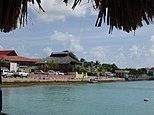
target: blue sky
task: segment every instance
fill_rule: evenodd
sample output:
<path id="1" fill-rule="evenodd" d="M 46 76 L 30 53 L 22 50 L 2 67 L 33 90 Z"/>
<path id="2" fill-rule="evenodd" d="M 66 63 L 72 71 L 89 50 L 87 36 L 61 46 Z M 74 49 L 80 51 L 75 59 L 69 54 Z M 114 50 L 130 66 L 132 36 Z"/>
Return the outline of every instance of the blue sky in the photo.
<path id="1" fill-rule="evenodd" d="M 24 28 L 18 29 L 8 33 L 0 33 L 0 50 L 15 50 L 18 55 L 33 58 L 43 58 L 49 56 L 51 52 L 57 52 L 65 50 L 69 50 L 73 52 L 79 59 L 82 58 L 86 59 L 88 61 L 94 61 L 98 60 L 102 63 L 108 63 L 110 64 L 115 63 L 118 67 L 123 68 L 129 67 L 133 68 L 150 67 L 154 67 L 154 24 L 147 25 L 135 31 L 135 37 L 134 32 L 128 33 L 120 30 L 114 29 L 113 33 L 108 35 L 109 28 L 106 24 L 102 24 L 102 28 L 94 27 L 97 16 L 97 11 L 94 11 L 90 3 L 86 4 L 82 2 L 74 11 L 71 8 L 72 3 L 69 3 L 67 7 L 61 0 L 43 0 L 42 5 L 46 12 L 44 13 L 40 11 L 37 5 L 29 4 L 28 24 Z"/>

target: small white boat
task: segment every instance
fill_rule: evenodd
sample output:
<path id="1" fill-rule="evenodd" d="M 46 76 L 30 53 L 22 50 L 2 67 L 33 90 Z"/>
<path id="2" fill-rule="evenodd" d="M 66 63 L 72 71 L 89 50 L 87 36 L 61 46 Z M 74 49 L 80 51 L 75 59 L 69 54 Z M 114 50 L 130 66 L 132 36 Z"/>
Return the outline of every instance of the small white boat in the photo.
<path id="1" fill-rule="evenodd" d="M 90 79 L 89 83 L 94 83 L 98 82 L 98 81 L 94 79 Z"/>
<path id="2" fill-rule="evenodd" d="M 149 98 L 144 98 L 144 101 L 149 101 Z"/>

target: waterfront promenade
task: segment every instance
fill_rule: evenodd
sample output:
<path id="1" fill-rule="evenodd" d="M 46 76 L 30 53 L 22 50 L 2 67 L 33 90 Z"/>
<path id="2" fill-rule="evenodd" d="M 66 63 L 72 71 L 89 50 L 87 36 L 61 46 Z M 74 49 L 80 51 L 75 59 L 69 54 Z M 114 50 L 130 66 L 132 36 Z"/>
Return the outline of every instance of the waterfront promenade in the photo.
<path id="1" fill-rule="evenodd" d="M 69 75 L 33 75 L 35 76 L 26 77 L 28 78 L 23 77 L 23 78 L 18 77 L 14 78 L 15 77 L 11 78 L 2 78 L 2 87 L 24 86 L 37 85 L 49 85 L 60 84 L 64 84 L 81 83 L 90 83 L 91 79 L 92 80 L 99 82 L 112 82 L 121 81 L 125 81 L 125 79 L 124 78 L 120 78 L 110 77 L 112 78 L 100 77 L 98 78 L 94 76 L 91 76 L 87 78 L 75 78 L 75 76 Z"/>

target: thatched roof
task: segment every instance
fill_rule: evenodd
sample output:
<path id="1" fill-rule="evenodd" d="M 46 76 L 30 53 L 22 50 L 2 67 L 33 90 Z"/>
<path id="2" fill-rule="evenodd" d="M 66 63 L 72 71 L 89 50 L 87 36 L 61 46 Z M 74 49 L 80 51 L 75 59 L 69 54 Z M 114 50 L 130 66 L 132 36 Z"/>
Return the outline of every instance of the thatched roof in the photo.
<path id="1" fill-rule="evenodd" d="M 106 23 L 110 26 L 109 31 L 109 33 L 111 33 L 114 27 L 121 30 L 128 32 L 129 32 L 143 26 L 143 21 L 145 21 L 147 25 L 153 22 L 154 14 L 154 0 L 91 0 L 93 5 L 93 8 L 98 10 L 99 11 L 95 26 L 100 27 L 102 23 L 103 19 L 105 24 Z M 73 9 L 79 4 L 83 1 L 81 0 L 74 0 L 74 3 L 72 7 Z M 70 0 L 64 0 L 64 1 L 67 5 L 67 2 Z M 89 3 L 89 0 L 88 1 Z"/>
<path id="2" fill-rule="evenodd" d="M 34 0 L 0 0 L 0 30 L 3 32 L 8 32 L 17 28 L 17 24 L 19 21 L 20 25 L 20 26 L 24 26 L 25 23 L 27 23 L 27 12 L 28 14 L 27 9 L 28 11 L 27 6 L 28 2 L 30 2 L 34 3 Z M 44 11 L 41 6 L 41 4 L 40 6 L 41 0 L 35 0 L 38 4 L 40 8 Z"/>
<path id="3" fill-rule="evenodd" d="M 53 62 L 59 64 L 80 64 L 80 63 L 76 56 L 71 52 L 67 52 L 63 51 L 64 52 L 52 52 L 50 56 L 43 59 L 39 62 L 36 64 L 44 64 L 46 62 Z"/>
<path id="4" fill-rule="evenodd" d="M 69 64 L 74 63 L 75 64 L 79 64 L 80 62 L 68 56 L 63 56 L 65 57 L 47 57 L 43 59 L 39 62 L 36 63 L 38 64 L 43 63 L 41 64 L 45 63 L 45 61 L 49 62 L 53 62 L 57 64 Z"/>
<path id="5" fill-rule="evenodd" d="M 154 0 L 91 0 L 91 2 L 93 6 L 93 8 L 98 10 L 98 15 L 95 26 L 100 27 L 102 23 L 102 21 L 108 25 L 110 26 L 109 31 L 109 33 L 111 33 L 114 27 L 121 30 L 128 32 L 129 32 L 143 26 L 143 21 L 145 21 L 147 25 L 153 22 L 154 12 Z M 17 28 L 17 23 L 19 22 L 23 27 L 27 20 L 27 3 L 30 2 L 34 3 L 34 0 L 0 0 L 0 30 L 3 32 L 8 32 L 12 30 Z M 73 9 L 79 4 L 83 1 L 81 0 L 74 0 L 74 3 L 72 7 Z M 38 4 L 40 8 L 44 11 L 41 6 L 41 4 L 40 6 L 41 0 L 35 0 Z M 63 1 L 67 4 L 69 0 L 65 0 Z M 89 2 L 89 0 L 86 1 Z"/>

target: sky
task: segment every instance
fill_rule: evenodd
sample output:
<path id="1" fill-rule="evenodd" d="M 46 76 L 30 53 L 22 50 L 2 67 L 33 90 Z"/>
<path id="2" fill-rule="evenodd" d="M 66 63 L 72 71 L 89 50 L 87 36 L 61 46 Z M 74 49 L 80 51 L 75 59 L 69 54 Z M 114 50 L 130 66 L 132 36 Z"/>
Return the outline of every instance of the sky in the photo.
<path id="1" fill-rule="evenodd" d="M 16 50 L 17 55 L 32 58 L 44 58 L 48 56 L 53 52 L 58 52 L 66 50 L 72 51 L 79 59 L 83 58 L 88 61 L 100 61 L 101 63 L 114 64 L 121 68 L 135 68 L 150 67 L 154 67 L 154 24 L 146 25 L 146 24 L 142 27 L 136 30 L 134 36 L 134 31 L 129 33 L 114 28 L 112 34 L 109 34 L 109 26 L 103 23 L 101 27 L 95 27 L 95 23 L 97 18 L 97 11 L 93 9 L 92 5 L 91 3 L 83 2 L 74 9 L 75 10 L 71 9 L 72 4 L 70 1 L 67 6 L 60 0 L 42 0 L 42 6 L 45 11 L 46 12 L 42 12 L 38 7 L 36 3 L 35 5 L 29 4 L 28 6 L 29 10 L 28 19 L 28 24 L 21 28 L 19 28 L 8 33 L 0 32 L 0 50 Z"/>

